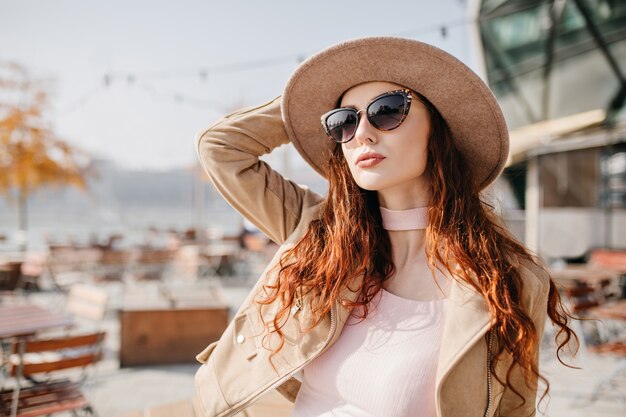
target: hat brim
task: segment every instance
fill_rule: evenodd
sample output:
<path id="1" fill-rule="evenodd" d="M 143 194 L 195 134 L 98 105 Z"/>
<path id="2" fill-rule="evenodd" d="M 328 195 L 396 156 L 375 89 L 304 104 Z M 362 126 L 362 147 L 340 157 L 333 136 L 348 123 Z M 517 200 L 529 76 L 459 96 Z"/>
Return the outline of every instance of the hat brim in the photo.
<path id="1" fill-rule="evenodd" d="M 306 161 L 323 177 L 327 178 L 328 162 L 335 143 L 326 136 L 320 122 L 321 115 L 335 107 L 338 99 L 345 91 L 353 86 L 370 81 L 387 81 L 407 87 L 425 96 L 437 109 L 448 124 L 457 147 L 465 156 L 473 172 L 478 189 L 484 188 L 497 178 L 504 168 L 509 153 L 509 137 L 504 116 L 492 92 L 477 74 L 456 58 L 444 51 L 431 45 L 409 39 L 393 37 L 369 37 L 347 41 L 328 48 L 312 56 L 299 65 L 289 79 L 284 89 L 281 106 L 282 115 L 286 130 L 294 146 Z"/>

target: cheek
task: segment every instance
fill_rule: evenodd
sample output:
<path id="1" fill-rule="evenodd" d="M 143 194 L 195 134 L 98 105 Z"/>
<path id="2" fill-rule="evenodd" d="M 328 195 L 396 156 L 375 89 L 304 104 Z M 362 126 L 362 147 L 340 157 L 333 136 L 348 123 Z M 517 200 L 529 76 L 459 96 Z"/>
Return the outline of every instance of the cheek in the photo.
<path id="1" fill-rule="evenodd" d="M 368 187 L 364 180 L 363 176 L 368 174 L 368 172 L 364 172 L 359 169 L 352 161 L 357 157 L 349 150 L 343 149 L 343 155 L 346 161 L 346 164 L 351 177 L 360 187 L 368 189 Z"/>
<path id="2" fill-rule="evenodd" d="M 347 165 L 350 168 L 351 172 L 353 168 L 351 160 L 352 161 L 353 160 L 352 153 L 349 149 L 347 149 L 345 145 L 342 145 L 342 153 Z"/>
<path id="3" fill-rule="evenodd" d="M 348 158 L 348 157 L 353 151 L 352 147 L 350 146 L 351 144 L 351 142 L 347 142 L 349 143 L 344 143 L 340 144 L 341 149 L 344 156 L 344 157 Z"/>
<path id="4" fill-rule="evenodd" d="M 398 170 L 409 175 L 419 175 L 423 173 L 427 165 L 428 153 L 428 139 L 423 137 L 417 138 L 413 137 L 409 138 L 408 137 L 403 140 L 395 150 L 394 154 L 397 164 L 393 164 L 398 167 Z"/>

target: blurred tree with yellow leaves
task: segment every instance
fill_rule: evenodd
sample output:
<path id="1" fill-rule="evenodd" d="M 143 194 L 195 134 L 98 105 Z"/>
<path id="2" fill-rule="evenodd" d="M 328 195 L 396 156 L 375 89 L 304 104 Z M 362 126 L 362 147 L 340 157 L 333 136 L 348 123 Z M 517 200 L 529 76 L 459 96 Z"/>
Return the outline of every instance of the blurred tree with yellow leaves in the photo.
<path id="1" fill-rule="evenodd" d="M 90 168 L 90 158 L 86 153 L 60 139 L 45 118 L 49 109 L 49 95 L 46 81 L 39 79 L 32 79 L 25 68 L 15 63 L 0 63 L 0 194 L 12 202 L 17 201 L 20 233 L 26 236 L 27 224 L 27 198 L 37 189 L 48 186 L 62 187 L 73 186 L 86 191 L 86 177 L 93 174 Z M 26 241 L 21 244 L 22 249 L 26 249 Z"/>

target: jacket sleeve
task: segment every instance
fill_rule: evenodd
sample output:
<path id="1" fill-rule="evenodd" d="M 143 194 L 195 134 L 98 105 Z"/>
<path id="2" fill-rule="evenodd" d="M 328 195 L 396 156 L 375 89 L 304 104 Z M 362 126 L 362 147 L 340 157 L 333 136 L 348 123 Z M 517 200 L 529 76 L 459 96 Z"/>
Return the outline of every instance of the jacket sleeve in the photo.
<path id="1" fill-rule="evenodd" d="M 243 216 L 253 223 L 271 239 L 281 245 L 296 228 L 304 208 L 322 201 L 323 197 L 306 187 L 285 178 L 258 157 L 270 152 L 280 145 L 290 143 L 282 121 L 279 97 L 258 106 L 241 109 L 223 117 L 209 127 L 198 132 L 196 136 L 196 148 L 201 164 L 215 187 L 227 202 Z"/>
<path id="2" fill-rule="evenodd" d="M 538 378 L 534 379 L 531 388 L 527 387 L 519 367 L 516 367 L 512 372 L 511 380 L 513 385 L 520 394 L 524 396 L 526 402 L 523 406 L 519 407 L 522 401 L 518 395 L 508 388 L 503 392 L 495 417 L 534 417 L 536 414 L 537 384 Z M 533 298 L 530 316 L 534 323 L 538 334 L 537 342 L 533 347 L 533 361 L 539 370 L 539 353 L 542 339 L 547 318 L 547 307 L 549 292 L 549 285 L 545 284 L 549 277 L 545 271 L 540 271 L 537 269 L 533 272 L 543 275 L 543 280 L 544 284 Z"/>

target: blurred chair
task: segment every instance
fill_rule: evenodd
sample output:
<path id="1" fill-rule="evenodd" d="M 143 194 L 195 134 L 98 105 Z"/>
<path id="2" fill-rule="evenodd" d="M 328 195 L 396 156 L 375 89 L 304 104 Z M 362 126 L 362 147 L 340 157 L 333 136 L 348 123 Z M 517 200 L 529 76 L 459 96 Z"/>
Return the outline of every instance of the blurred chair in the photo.
<path id="1" fill-rule="evenodd" d="M 96 364 L 102 357 L 102 344 L 105 337 L 104 331 L 77 336 L 39 339 L 16 342 L 13 346 L 13 353 L 10 357 L 10 375 L 16 378 L 16 383 L 19 387 L 19 395 L 17 405 L 17 416 L 32 417 L 67 411 L 71 411 L 75 416 L 77 409 L 93 415 L 97 415 L 81 390 L 88 376 L 88 369 Z M 10 415 L 15 388 L 0 390 L 0 415 Z M 82 370 L 78 377 L 70 378 L 66 370 Z"/>
<path id="2" fill-rule="evenodd" d="M 163 275 L 171 265 L 174 260 L 176 254 L 176 250 L 172 249 L 146 248 L 140 248 L 132 264 L 131 270 L 133 278 L 137 280 L 142 280 L 159 281 L 163 279 Z"/>
<path id="3" fill-rule="evenodd" d="M 47 258 L 45 253 L 31 252 L 26 254 L 24 262 L 21 266 L 21 276 L 19 284 L 20 289 L 28 291 L 41 289 L 40 279 L 46 269 Z"/>
<path id="4" fill-rule="evenodd" d="M 73 284 L 85 282 L 93 277 L 101 260 L 103 251 L 101 249 L 88 247 L 77 247 L 65 245 L 50 245 L 46 263 L 47 271 L 54 288 L 66 293 Z"/>
<path id="5" fill-rule="evenodd" d="M 122 250 L 104 249 L 101 253 L 101 257 L 97 263 L 94 273 L 94 277 L 96 281 L 114 281 L 123 282 L 124 277 L 131 260 L 132 252 L 128 250 Z"/>
<path id="6" fill-rule="evenodd" d="M 588 353 L 588 342 L 591 344 L 597 343 L 598 324 L 599 320 L 589 316 L 588 312 L 589 310 L 602 304 L 604 298 L 599 291 L 584 280 L 574 279 L 568 279 L 566 280 L 557 280 L 557 287 L 561 295 L 564 306 L 568 312 L 577 318 L 570 323 L 570 327 L 574 330 L 580 344 L 579 355 L 582 361 L 586 363 L 586 357 Z M 542 342 L 546 348 L 550 344 L 550 351 L 558 330 L 556 326 L 550 325 L 546 325 Z M 547 324 L 552 324 L 549 320 Z"/>
<path id="7" fill-rule="evenodd" d="M 66 311 L 72 314 L 78 318 L 88 320 L 92 323 L 101 323 L 104 318 L 107 311 L 109 296 L 105 289 L 92 285 L 82 284 L 74 284 L 69 291 L 66 302 Z"/>
<path id="8" fill-rule="evenodd" d="M 102 330 L 105 316 L 108 310 L 109 295 L 106 290 L 97 286 L 88 284 L 73 284 L 66 293 L 57 302 L 56 310 L 61 310 L 74 316 L 74 323 L 70 328 L 50 330 L 43 334 L 47 337 L 68 336 L 82 332 Z"/>
<path id="9" fill-rule="evenodd" d="M 241 256 L 243 252 L 237 243 L 229 240 L 227 243 L 221 242 L 213 242 L 201 248 L 198 254 L 199 265 L 198 268 L 198 278 L 217 277 L 233 277 L 238 271 L 236 265 L 242 261 Z"/>
<path id="10" fill-rule="evenodd" d="M 565 296 L 569 301 L 572 312 L 576 314 L 582 313 L 591 308 L 599 306 L 603 302 L 603 297 L 596 288 L 593 287 L 584 281 L 573 280 L 570 286 L 563 287 L 562 290 Z"/>
<path id="11" fill-rule="evenodd" d="M 603 325 L 599 329 L 599 341 L 588 349 L 596 353 L 616 355 L 622 357 L 626 357 L 626 300 L 621 300 L 616 302 L 608 303 L 599 307 L 591 309 L 588 315 L 601 321 Z"/>
<path id="12" fill-rule="evenodd" d="M 0 291 L 14 291 L 18 286 L 20 278 L 20 274 L 22 262 L 16 261 L 8 261 L 0 263 Z"/>
<path id="13" fill-rule="evenodd" d="M 619 288 L 616 294 L 610 294 L 610 296 L 614 296 L 618 298 L 626 298 L 626 250 L 622 249 L 620 250 L 616 249 L 596 248 L 589 251 L 588 257 L 588 261 L 590 265 L 606 268 L 616 272 L 620 274 Z"/>

